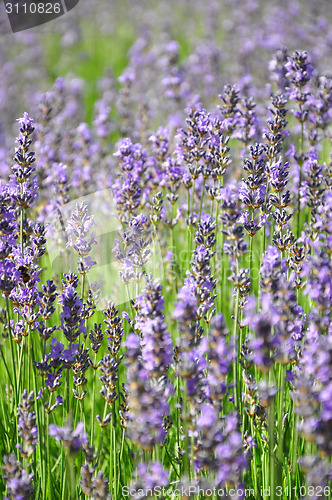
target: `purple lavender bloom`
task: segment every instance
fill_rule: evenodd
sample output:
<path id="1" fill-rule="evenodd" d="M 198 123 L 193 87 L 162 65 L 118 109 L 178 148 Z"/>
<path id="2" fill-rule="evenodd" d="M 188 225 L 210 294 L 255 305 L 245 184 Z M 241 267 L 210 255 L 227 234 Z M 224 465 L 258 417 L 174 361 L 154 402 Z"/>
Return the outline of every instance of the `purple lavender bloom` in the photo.
<path id="1" fill-rule="evenodd" d="M 83 422 L 78 422 L 76 429 L 73 429 L 71 422 L 68 422 L 65 426 L 61 427 L 54 424 L 49 424 L 49 435 L 59 441 L 62 441 L 63 446 L 69 449 L 70 454 L 74 456 L 81 450 L 87 446 L 89 442 L 88 435 L 84 431 L 84 426 Z"/>
<path id="2" fill-rule="evenodd" d="M 152 234 L 150 226 L 150 222 L 142 213 L 137 216 L 129 220 L 127 227 L 122 233 L 121 237 L 123 241 L 123 252 L 121 249 L 119 240 L 115 240 L 116 246 L 111 250 L 115 253 L 117 261 L 121 262 L 123 269 L 119 274 L 124 284 L 128 284 L 132 281 L 139 283 L 145 274 L 144 267 L 151 255 L 150 245 L 152 241 Z"/>
<path id="3" fill-rule="evenodd" d="M 249 213 L 247 209 L 239 219 L 249 236 L 252 237 L 263 227 L 266 226 L 267 222 L 267 214 L 263 214 L 258 221 L 254 218 L 249 219 Z"/>
<path id="4" fill-rule="evenodd" d="M 238 420 L 236 415 L 230 414 L 225 417 L 224 428 L 223 427 L 224 437 L 224 441 L 216 446 L 216 456 L 220 461 L 219 471 L 217 476 L 219 483 L 237 484 L 241 481 L 242 473 L 246 469 L 247 461 L 243 451 L 242 438 L 241 434 L 238 430 Z"/>
<path id="5" fill-rule="evenodd" d="M 107 500 L 111 500 L 111 495 L 109 492 L 109 483 L 108 479 L 104 477 L 104 474 L 100 470 L 95 476 L 94 474 L 96 470 L 97 464 L 93 465 L 89 463 L 84 463 L 81 468 L 81 474 L 82 478 L 80 481 L 80 485 L 84 494 L 88 496 L 93 500 L 97 500 L 102 499 Z M 87 461 L 89 458 L 87 456 Z"/>
<path id="6" fill-rule="evenodd" d="M 251 358 L 260 370 L 267 371 L 271 369 L 275 360 L 276 351 L 280 348 L 280 338 L 278 333 L 277 326 L 280 320 L 280 317 L 276 309 L 273 305 L 273 298 L 267 294 L 262 296 L 261 301 L 261 308 L 258 314 L 256 311 L 256 302 L 254 298 L 249 301 L 246 308 L 246 317 L 251 331 L 254 332 L 255 336 L 251 335 L 249 342 L 249 347 L 251 351 Z"/>
<path id="7" fill-rule="evenodd" d="M 27 112 L 24 112 L 22 117 L 16 120 L 19 122 L 20 126 L 20 132 L 22 135 L 26 135 L 28 136 L 32 134 L 35 128 L 34 127 L 34 119 L 30 118 Z"/>
<path id="8" fill-rule="evenodd" d="M 289 162 L 282 164 L 282 156 L 276 162 L 271 165 L 270 170 L 270 183 L 274 190 L 277 192 L 284 190 L 285 187 L 289 181 L 288 177 L 289 171 Z"/>
<path id="9" fill-rule="evenodd" d="M 76 290 L 77 288 L 77 280 L 73 281 L 72 284 L 66 280 L 69 278 L 65 274 L 65 278 L 63 281 L 64 288 L 62 293 L 59 298 L 59 301 L 62 306 L 62 311 L 60 316 L 61 320 L 61 327 L 65 336 L 69 342 L 72 342 L 79 337 L 80 333 L 86 334 L 87 332 L 84 323 L 85 323 L 83 301 L 78 295 Z"/>
<path id="10" fill-rule="evenodd" d="M 0 259 L 0 273 L 1 271 L 0 280 L 0 288 L 5 296 L 9 296 L 21 277 L 21 273 L 17 268 L 14 262 L 8 259 Z M 7 248 L 10 249 L 10 247 Z M 4 252 L 7 253 L 7 251 Z"/>
<path id="11" fill-rule="evenodd" d="M 167 470 L 163 468 L 162 462 L 150 462 L 148 465 L 144 462 L 140 462 L 137 466 L 137 468 L 133 475 L 133 479 L 130 484 L 130 490 L 138 492 L 131 498 L 136 498 L 138 499 L 151 497 L 150 496 L 149 490 L 155 491 L 157 494 L 159 488 L 165 488 L 169 485 L 169 480 L 168 478 L 169 474 Z"/>
<path id="12" fill-rule="evenodd" d="M 299 464 L 306 476 L 307 485 L 308 483 L 313 487 L 313 491 L 323 489 L 330 484 L 332 473 L 332 469 L 330 464 L 325 458 L 321 458 L 316 455 L 305 455 L 299 458 Z M 308 494 L 305 498 L 305 500 L 309 500 L 310 496 Z M 311 497 L 318 500 L 318 496 L 315 495 Z"/>
<path id="13" fill-rule="evenodd" d="M 56 299 L 57 295 L 56 291 L 57 289 L 56 285 L 54 284 L 52 280 L 47 280 L 46 285 L 42 284 L 42 291 L 39 295 L 41 308 L 40 314 L 43 321 L 47 321 L 52 315 L 55 311 L 54 303 Z"/>
<path id="14" fill-rule="evenodd" d="M 127 335 L 125 343 L 125 347 L 127 348 L 128 354 L 131 358 L 132 357 L 140 347 L 140 343 L 138 338 L 136 334 L 132 333 L 131 333 Z"/>
<path id="15" fill-rule="evenodd" d="M 171 360 L 172 346 L 172 342 L 169 334 L 167 331 L 167 325 L 161 317 L 154 319 L 147 319 L 141 324 L 142 344 L 142 356 L 145 362 L 145 366 L 152 376 L 158 378 L 166 374 Z"/>
<path id="16" fill-rule="evenodd" d="M 76 359 L 78 352 L 78 344 L 74 343 L 70 343 L 70 345 L 68 349 L 64 349 L 61 354 L 60 358 L 63 364 L 63 368 L 68 368 L 72 367 L 73 364 Z"/>
<path id="17" fill-rule="evenodd" d="M 14 159 L 16 163 L 12 168 L 13 173 L 12 177 L 13 185 L 11 189 L 11 197 L 21 208 L 21 210 L 27 209 L 31 206 L 33 202 L 38 196 L 37 189 L 38 189 L 38 185 L 36 177 L 30 177 L 35 170 L 32 166 L 35 161 L 34 152 L 29 152 L 29 149 L 32 143 L 32 139 L 30 137 L 34 131 L 34 122 L 27 113 L 24 113 L 23 117 L 18 120 L 20 124 L 20 133 L 17 142 L 19 146 L 15 151 Z"/>
<path id="18" fill-rule="evenodd" d="M 198 307 L 197 301 L 195 297 L 192 293 L 188 286 L 183 286 L 180 290 L 177 296 L 178 299 L 175 305 L 173 313 L 173 317 L 178 321 L 184 324 L 188 324 L 196 320 L 196 315 L 195 311 Z"/>
<path id="19" fill-rule="evenodd" d="M 113 131 L 114 125 L 110 117 L 111 107 L 107 105 L 106 101 L 100 100 L 95 103 L 95 118 L 93 124 L 96 130 L 97 136 L 103 139 L 107 139 Z"/>
<path id="20" fill-rule="evenodd" d="M 34 490 L 32 483 L 34 477 L 34 473 L 28 473 L 27 469 L 23 469 L 21 462 L 17 460 L 14 454 L 4 455 L 4 464 L 2 467 L 4 473 L 3 477 L 5 481 L 7 488 L 7 493 L 8 497 L 5 497 L 9 500 L 27 500 L 32 497 Z"/>
<path id="21" fill-rule="evenodd" d="M 197 319 L 198 317 L 199 303 L 195 295 L 196 286 L 191 277 L 185 280 L 185 286 L 181 288 L 177 296 L 177 300 L 173 313 L 173 317 L 177 319 L 180 334 L 177 345 L 173 349 L 174 368 L 178 376 L 183 377 L 188 385 L 188 392 L 190 396 L 199 400 L 205 392 L 205 383 L 204 370 L 206 366 L 204 355 L 204 344 L 200 345 L 202 330 Z"/>
<path id="22" fill-rule="evenodd" d="M 144 193 L 147 195 L 149 190 L 148 183 L 153 176 L 155 160 L 147 155 L 146 150 L 139 144 L 134 144 L 128 139 L 123 139 L 119 144 L 119 149 L 115 155 L 121 158 L 121 169 L 112 187 L 114 193 L 118 211 L 121 221 L 128 223 L 132 218 L 136 216 L 139 207 L 141 203 L 141 198 Z"/>
<path id="23" fill-rule="evenodd" d="M 197 426 L 200 428 L 206 427 L 208 428 L 212 428 L 216 425 L 217 415 L 215 410 L 212 406 L 208 405 L 203 405 L 201 408 L 201 413 L 199 417 L 197 419 Z"/>
<path id="24" fill-rule="evenodd" d="M 288 56 L 287 49 L 283 48 L 285 49 L 280 49 L 276 51 L 272 59 L 269 64 L 269 69 L 272 74 L 272 80 L 277 83 L 279 90 L 282 92 L 288 87 L 290 86 L 290 82 L 287 73 L 288 71 L 286 65 L 288 61 Z"/>
<path id="25" fill-rule="evenodd" d="M 220 94 L 219 97 L 222 101 L 222 105 L 218 106 L 221 112 L 223 120 L 222 123 L 222 128 L 227 135 L 232 135 L 236 128 L 239 120 L 240 116 L 238 105 L 239 101 L 239 91 L 236 87 L 236 85 L 232 86 L 229 84 L 224 87 L 223 94 Z"/>
<path id="26" fill-rule="evenodd" d="M 40 388 L 38 395 L 35 400 L 39 399 L 41 400 L 44 406 L 45 410 L 45 412 L 49 414 L 53 412 L 57 406 L 63 405 L 63 398 L 60 396 L 56 396 L 54 404 L 52 404 L 50 399 L 48 393 L 44 396 L 45 389 Z"/>
<path id="27" fill-rule="evenodd" d="M 40 375 L 45 376 L 45 386 L 50 392 L 54 392 L 62 383 L 61 377 L 63 368 L 68 367 L 65 363 L 66 356 L 63 357 L 62 355 L 64 351 L 64 345 L 55 338 L 52 338 L 51 343 L 46 345 L 51 345 L 50 353 L 45 355 L 41 362 L 33 361 Z M 74 349 L 78 346 L 74 344 Z"/>
<path id="28" fill-rule="evenodd" d="M 45 381 L 45 387 L 51 392 L 53 392 L 59 388 L 62 383 L 61 377 L 62 375 L 61 371 L 60 373 L 47 373 Z"/>
<path id="29" fill-rule="evenodd" d="M 207 390 L 209 399 L 219 408 L 225 396 L 227 388 L 226 379 L 233 359 L 234 351 L 231 344 L 226 339 L 228 333 L 226 329 L 223 316 L 219 314 L 212 319 L 210 326 L 210 332 L 206 341 L 207 373 Z"/>
<path id="30" fill-rule="evenodd" d="M 163 314 L 164 304 L 164 300 L 162 294 L 162 285 L 156 280 L 154 281 L 151 275 L 146 277 L 146 286 L 143 291 L 143 295 L 138 297 L 135 304 L 138 314 L 135 318 L 136 322 L 134 326 L 136 332 L 140 332 L 141 337 L 142 359 L 144 360 L 145 366 L 151 377 L 158 378 L 166 376 L 171 359 L 172 351 L 172 343 Z"/>
<path id="31" fill-rule="evenodd" d="M 18 444 L 16 446 L 20 453 L 24 458 L 30 457 L 35 451 L 38 440 L 38 428 L 36 424 L 36 413 L 31 410 L 35 402 L 35 396 L 33 391 L 28 395 L 27 391 L 28 390 L 24 389 L 22 397 L 22 403 L 20 403 L 17 409 L 18 430 L 18 434 L 22 441 L 24 445 Z"/>
<path id="32" fill-rule="evenodd" d="M 264 202 L 265 202 L 266 186 L 261 184 L 258 189 L 253 191 L 245 186 L 241 185 L 238 190 L 238 194 L 240 199 L 247 207 L 252 209 L 263 208 Z"/>
<path id="33" fill-rule="evenodd" d="M 304 294 L 308 295 L 314 303 L 309 314 L 309 318 L 311 327 L 316 337 L 319 333 L 323 334 L 328 332 L 331 322 L 332 285 L 331 272 L 331 261 L 327 252 L 324 244 L 318 240 L 312 244 L 312 251 L 307 261 L 303 263 L 302 270 L 303 275 L 307 278 Z M 329 216 L 328 210 L 326 215 Z"/>
<path id="34" fill-rule="evenodd" d="M 51 345 L 50 356 L 51 359 L 55 359 L 60 358 L 61 355 L 64 349 L 64 345 L 55 338 L 54 337 L 51 339 L 51 343 L 47 345 Z"/>
<path id="35" fill-rule="evenodd" d="M 10 245 L 15 245 L 17 238 L 16 234 L 18 230 L 18 227 L 15 215 L 15 210 L 11 203 L 11 191 L 9 187 L 5 185 L 3 185 L 1 180 L 0 185 L 0 228 L 2 237 L 1 246 L 1 255 L 5 256 L 6 254 L 9 255 L 10 251 Z"/>
<path id="36" fill-rule="evenodd" d="M 297 304 L 296 291 L 297 282 L 293 272 L 287 278 L 287 266 L 285 260 L 281 258 L 281 254 L 276 248 L 268 247 L 263 259 L 260 273 L 261 277 L 260 285 L 262 290 L 261 297 L 261 302 L 266 304 L 266 313 L 275 325 L 274 331 L 276 336 L 275 341 L 279 335 L 279 344 L 278 353 L 276 353 L 278 359 L 283 362 L 287 360 L 292 361 L 296 359 L 303 336 L 303 331 L 306 317 L 302 308 Z"/>
<path id="37" fill-rule="evenodd" d="M 108 352 L 101 360 L 99 364 L 99 368 L 102 373 L 100 379 L 103 385 L 100 391 L 103 398 L 108 404 L 112 406 L 113 404 L 119 397 L 117 389 L 118 375 L 118 368 L 120 363 L 122 359 L 121 355 L 118 360 L 109 353 Z"/>
<path id="38" fill-rule="evenodd" d="M 288 57 L 288 60 L 285 66 L 288 71 L 285 77 L 290 77 L 292 82 L 295 87 L 300 88 L 306 85 L 313 76 L 314 70 L 309 60 L 308 52 L 302 51 L 295 51 L 292 55 L 292 57 Z"/>
<path id="39" fill-rule="evenodd" d="M 92 250 L 92 246 L 96 243 L 94 235 L 90 230 L 94 224 L 93 216 L 90 216 L 87 205 L 83 202 L 81 204 L 77 204 L 74 212 L 68 221 L 68 225 L 66 229 L 68 235 L 69 233 L 67 247 L 71 247 L 79 254 L 79 261 L 77 262 L 78 268 L 78 272 L 83 275 L 87 274 L 91 267 L 97 263 L 92 261 L 89 255 Z M 73 240 L 72 234 L 74 238 Z"/>
<path id="40" fill-rule="evenodd" d="M 152 152 L 161 163 L 164 160 L 169 150 L 170 142 L 170 130 L 166 127 L 159 127 L 156 133 L 149 137 L 149 141 L 152 145 Z"/>
<path id="41" fill-rule="evenodd" d="M 247 462 L 242 443 L 242 436 L 238 429 L 238 420 L 235 414 L 231 414 L 219 419 L 218 412 L 214 407 L 204 404 L 201 408 L 201 413 L 197 420 L 197 427 L 200 432 L 196 454 L 197 458 L 197 463 L 196 465 L 199 470 L 208 470 L 216 473 L 216 484 L 218 487 L 226 485 L 235 485 L 239 484 L 243 472 L 247 466 Z"/>
<path id="42" fill-rule="evenodd" d="M 286 375 L 285 380 L 292 383 L 294 380 L 294 374 L 292 370 L 286 370 Z"/>
<path id="43" fill-rule="evenodd" d="M 147 450 L 152 450 L 154 445 L 158 443 L 162 443 L 166 436 L 166 431 L 163 426 L 164 417 L 169 414 L 169 409 L 167 399 L 168 395 L 165 392 L 165 380 L 151 379 L 141 356 L 141 351 L 139 342 L 131 335 L 128 336 L 126 344 L 127 348 L 126 356 L 127 360 L 127 379 L 128 401 L 129 412 L 126 414 L 128 435 L 132 441 Z"/>

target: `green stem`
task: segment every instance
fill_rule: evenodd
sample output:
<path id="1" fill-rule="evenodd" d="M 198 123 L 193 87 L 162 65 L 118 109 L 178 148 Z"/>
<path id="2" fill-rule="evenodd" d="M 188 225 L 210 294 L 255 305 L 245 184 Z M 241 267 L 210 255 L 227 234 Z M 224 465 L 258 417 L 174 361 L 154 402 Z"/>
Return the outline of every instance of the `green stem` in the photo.
<path id="1" fill-rule="evenodd" d="M 67 459 L 66 461 L 68 473 L 67 478 L 67 488 L 68 494 L 70 491 L 70 496 L 66 498 L 70 498 L 70 500 L 76 500 L 76 480 L 75 475 L 74 458 L 70 456 L 68 452 L 67 453 Z"/>
<path id="2" fill-rule="evenodd" d="M 98 463 L 100 460 L 100 455 L 102 446 L 103 436 L 104 427 L 101 427 L 101 429 L 100 433 L 98 446 L 97 457 Z M 103 421 L 105 420 L 107 411 L 107 402 L 105 401 L 103 416 Z"/>
<path id="3" fill-rule="evenodd" d="M 236 289 L 235 308 L 234 324 L 233 331 L 233 358 L 234 356 L 233 363 L 233 372 L 234 394 L 234 404 L 237 409 L 239 404 L 238 397 L 238 390 L 237 383 L 238 385 L 237 374 L 237 370 L 238 348 L 238 338 L 237 334 L 239 314 L 239 291 L 238 286 Z M 236 266 L 236 272 L 238 275 L 238 262 L 236 261 L 237 265 Z"/>
<path id="4" fill-rule="evenodd" d="M 202 188 L 200 201 L 199 216 L 199 223 L 201 220 L 201 216 L 203 203 L 204 193 L 204 179 L 203 177 Z"/>
<path id="5" fill-rule="evenodd" d="M 21 394 L 21 388 L 22 384 L 24 387 L 24 378 L 25 358 L 25 342 L 23 339 L 21 342 L 21 347 L 19 355 L 19 359 L 18 378 L 18 388 L 17 392 L 18 396 L 18 399 Z M 22 380 L 21 373 L 23 370 L 23 382 Z M 17 443 L 18 441 L 18 435 L 17 437 Z M 17 402 L 18 404 L 18 400 L 17 398 Z"/>
<path id="6" fill-rule="evenodd" d="M 178 478 L 180 478 L 180 476 L 179 472 L 174 463 L 171 456 L 168 450 L 166 445 L 164 448 L 166 453 L 173 468 Z"/>
<path id="7" fill-rule="evenodd" d="M 120 464 L 122 460 L 122 458 L 124 445 L 125 429 L 126 428 L 122 428 L 121 446 L 120 451 Z"/>
<path id="8" fill-rule="evenodd" d="M 177 448 L 180 449 L 180 410 L 178 407 L 176 410 L 177 428 Z M 177 401 L 179 405 L 180 403 L 180 378 L 178 375 L 176 379 L 177 395 Z"/>
<path id="9" fill-rule="evenodd" d="M 154 226 L 153 229 L 153 237 L 152 241 L 153 247 L 153 270 L 152 268 L 153 273 L 153 277 L 155 280 L 158 276 L 157 269 L 158 266 L 156 252 L 157 247 L 156 244 L 157 233 L 156 226 Z"/>
<path id="10" fill-rule="evenodd" d="M 62 484 L 62 491 L 61 500 L 68 500 L 67 487 L 67 476 L 66 478 L 67 472 L 67 467 L 64 466 L 65 461 L 64 456 L 64 451 L 63 449 L 62 454 L 61 470 Z"/>
<path id="11" fill-rule="evenodd" d="M 15 408 L 17 407 L 18 397 L 17 375 L 16 373 L 15 360 L 13 341 L 11 327 L 10 321 L 11 321 L 10 315 L 9 300 L 7 295 L 6 297 L 6 304 L 8 321 L 9 333 L 10 346 L 12 362 L 13 371 L 14 389 L 14 394 Z"/>
<path id="12" fill-rule="evenodd" d="M 175 293 L 179 292 L 178 291 L 178 281 L 177 276 L 179 276 L 180 272 L 180 267 L 178 263 L 178 259 L 177 248 L 175 244 L 175 228 L 173 224 L 173 220 L 175 219 L 176 214 L 175 210 L 176 210 L 175 204 L 172 205 L 171 214 L 171 242 L 172 250 L 174 254 L 172 271 L 174 271 L 174 273 L 176 277 L 174 282 L 175 284 Z"/>
<path id="13" fill-rule="evenodd" d="M 82 277 L 82 287 L 81 285 L 82 293 L 82 301 L 84 301 L 85 284 L 85 274 L 83 274 Z"/>
<path id="14" fill-rule="evenodd" d="M 44 435 L 42 431 L 43 429 L 45 432 L 44 411 L 42 412 L 43 418 L 41 418 L 40 411 L 40 406 L 44 403 L 40 400 L 36 402 L 37 409 L 36 407 L 37 426 L 39 430 L 39 458 L 40 464 L 43 469 L 43 476 L 46 476 L 45 450 L 44 445 Z M 36 372 L 33 369 L 33 377 L 35 397 L 37 397 L 38 392 Z M 31 359 L 35 359 L 33 343 L 33 339 L 31 339 Z M 45 478 L 43 477 L 44 487 L 44 492 L 46 496 L 46 487 L 45 489 L 46 483 Z M 31 336 L 31 332 L 29 332 L 29 340 Z M 48 427 L 45 433 L 48 434 Z M 30 365 L 30 358 L 29 360 L 29 367 Z"/>
<path id="15" fill-rule="evenodd" d="M 275 416 L 275 403 L 274 399 L 269 403 L 268 412 L 268 420 L 269 450 L 269 465 L 270 479 L 269 484 L 271 491 L 271 497 L 270 495 L 271 500 L 275 500 L 276 487 L 275 476 L 275 469 L 274 446 L 274 428 L 275 420 L 274 422 Z"/>
<path id="16" fill-rule="evenodd" d="M 193 179 L 192 192 L 191 203 L 191 207 L 190 211 L 191 215 L 193 215 L 194 207 L 195 190 L 195 179 Z"/>
<path id="17" fill-rule="evenodd" d="M 116 433 L 116 429 L 115 424 L 113 427 L 112 425 L 113 439 L 113 464 L 114 472 L 114 500 L 117 500 L 117 493 L 118 489 L 117 478 L 117 449 L 116 442 L 117 444 Z"/>
<path id="18" fill-rule="evenodd" d="M 297 463 L 298 439 L 299 441 L 298 426 L 297 427 L 298 418 L 296 414 L 294 417 L 294 425 L 293 446 L 292 467 L 292 480 L 294 484 L 295 485 L 296 485 L 296 481 Z"/>
<path id="19" fill-rule="evenodd" d="M 69 369 L 67 369 L 66 374 L 66 410 L 67 418 L 68 418 L 69 413 L 69 409 L 70 391 L 70 382 Z"/>
<path id="20" fill-rule="evenodd" d="M 185 437 L 184 440 L 184 448 L 185 452 L 183 456 L 184 473 L 188 476 L 189 480 L 191 480 L 190 458 L 189 449 L 189 418 L 187 408 L 188 403 L 189 405 L 188 398 L 188 392 L 187 381 L 185 378 L 183 381 L 183 396 L 182 401 L 183 423 Z"/>
<path id="21" fill-rule="evenodd" d="M 284 436 L 283 431 L 283 419 L 284 411 L 285 389 L 285 377 L 283 367 L 280 363 L 279 370 L 279 385 L 280 389 L 279 394 L 278 425 L 278 450 L 277 454 L 278 462 L 278 486 L 282 486 L 283 466 L 283 460 L 284 456 L 283 451 Z"/>
<path id="22" fill-rule="evenodd" d="M 48 431 L 49 425 L 49 413 L 46 413 L 46 463 L 47 475 L 48 487 L 51 494 L 52 495 L 53 494 L 53 490 L 51 478 L 50 454 L 50 443 Z M 52 396 L 52 392 L 50 392 L 50 395 L 48 409 L 51 407 Z"/>
<path id="23" fill-rule="evenodd" d="M 256 447 L 253 447 L 253 471 L 254 480 L 255 496 L 258 497 L 259 493 L 258 483 L 258 479 L 257 477 L 258 471 L 256 457 Z M 255 435 L 253 422 L 253 418 L 250 418 L 251 432 L 252 437 L 255 438 Z"/>
<path id="24" fill-rule="evenodd" d="M 28 383 L 27 381 L 28 387 L 28 392 L 30 392 L 31 368 L 31 360 L 36 358 L 32 357 L 31 355 L 33 351 L 32 343 L 31 338 L 31 334 L 30 323 L 28 326 L 28 334 L 27 341 L 28 345 L 27 347 L 27 351 L 28 379 Z"/>
<path id="25" fill-rule="evenodd" d="M 93 393 L 92 398 L 91 417 L 91 429 L 90 440 L 92 444 L 94 441 L 94 430 L 95 410 L 95 406 L 96 386 L 96 371 L 93 367 Z M 97 359 L 97 355 L 95 352 L 94 361 L 94 368 L 96 365 Z"/>
<path id="26" fill-rule="evenodd" d="M 11 375 L 7 364 L 6 361 L 5 357 L 1 349 L 0 348 L 0 353 L 3 361 L 8 378 L 10 384 L 13 388 L 13 384 Z"/>
<path id="27" fill-rule="evenodd" d="M 20 237 L 21 251 L 23 257 L 24 250 L 23 233 L 24 214 L 24 210 L 23 207 L 21 207 L 20 222 Z M 21 194 L 22 192 L 22 183 L 21 185 Z"/>
<path id="28" fill-rule="evenodd" d="M 113 409 L 111 421 L 110 432 L 110 450 L 109 454 L 110 468 L 109 480 L 110 484 L 110 489 L 112 494 L 112 498 L 116 499 L 117 495 L 116 474 L 116 439 L 114 413 L 115 415 L 115 404 L 113 404 Z"/>
<path id="29" fill-rule="evenodd" d="M 131 309 L 132 318 L 134 319 L 135 317 L 135 313 L 131 300 L 130 292 L 129 288 L 129 284 L 127 284 L 125 285 L 126 289 L 128 301 Z"/>
<path id="30" fill-rule="evenodd" d="M 222 237 L 220 256 L 220 295 L 219 293 L 220 301 L 223 293 L 223 273 L 224 275 L 223 257 L 224 233 L 221 233 Z M 217 201 L 216 212 L 215 222 L 216 226 L 216 243 L 215 248 L 217 248 L 219 239 L 219 233 L 220 233 L 218 224 L 219 220 L 219 207 L 220 201 Z M 223 186 L 223 178 L 219 178 L 218 181 L 218 196 L 220 192 L 220 190 Z M 216 257 L 215 255 L 213 263 L 214 261 L 213 273 L 215 277 L 216 274 Z M 221 302 L 220 305 L 220 311 L 222 307 L 222 306 Z M 216 300 L 219 300 L 218 296 Z"/>
<path id="31" fill-rule="evenodd" d="M 113 458 L 113 414 L 112 416 L 110 430 L 110 440 L 109 459 L 109 468 L 110 466 L 109 473 L 109 480 L 110 490 L 113 497 L 114 482 L 113 481 L 113 465 L 114 467 Z"/>
<path id="32" fill-rule="evenodd" d="M 249 236 L 249 277 L 252 284 L 252 288 L 254 288 L 253 285 L 253 277 L 251 276 L 252 272 L 253 254 L 253 236 Z"/>

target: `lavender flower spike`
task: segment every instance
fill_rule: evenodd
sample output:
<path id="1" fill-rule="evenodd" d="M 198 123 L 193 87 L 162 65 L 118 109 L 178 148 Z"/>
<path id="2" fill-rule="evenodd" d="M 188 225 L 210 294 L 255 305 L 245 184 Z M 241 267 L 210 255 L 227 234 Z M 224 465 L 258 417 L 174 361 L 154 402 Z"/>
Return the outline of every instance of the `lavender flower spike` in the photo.
<path id="1" fill-rule="evenodd" d="M 72 422 L 68 421 L 66 425 L 62 427 L 54 424 L 49 424 L 49 435 L 59 441 L 62 441 L 64 447 L 68 448 L 71 455 L 76 455 L 77 452 L 81 450 L 89 443 L 88 436 L 84 431 L 84 426 L 83 422 L 78 422 L 76 429 L 73 429 Z"/>
<path id="2" fill-rule="evenodd" d="M 87 273 L 96 262 L 92 261 L 89 255 L 91 252 L 93 244 L 96 244 L 94 235 L 90 230 L 95 223 L 92 216 L 89 215 L 88 207 L 83 201 L 82 203 L 77 204 L 74 212 L 68 221 L 68 225 L 66 230 L 69 236 L 68 237 L 67 247 L 71 247 L 78 253 L 79 257 L 77 264 L 79 273 L 83 275 L 87 274 Z"/>
<path id="3" fill-rule="evenodd" d="M 7 497 L 5 497 L 5 500 L 27 500 L 32 497 L 34 490 L 32 483 L 34 475 L 33 473 L 28 474 L 27 470 L 23 469 L 21 462 L 17 461 L 17 460 L 14 454 L 4 456 L 4 464 L 2 468 L 4 472 L 3 477 L 6 483 L 7 489 Z"/>

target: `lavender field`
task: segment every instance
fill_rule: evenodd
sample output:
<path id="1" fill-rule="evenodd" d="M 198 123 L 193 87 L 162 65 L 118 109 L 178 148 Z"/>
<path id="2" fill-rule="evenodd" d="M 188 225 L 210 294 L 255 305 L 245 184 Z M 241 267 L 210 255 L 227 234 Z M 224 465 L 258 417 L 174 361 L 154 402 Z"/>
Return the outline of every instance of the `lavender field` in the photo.
<path id="1" fill-rule="evenodd" d="M 81 1 L 70 13 L 41 26 L 17 33 L 6 32 L 5 18 L 0 20 L 0 241 L 0 498 L 10 500 L 184 499 L 315 500 L 332 498 L 332 4 L 327 0 L 180 0 Z"/>

